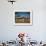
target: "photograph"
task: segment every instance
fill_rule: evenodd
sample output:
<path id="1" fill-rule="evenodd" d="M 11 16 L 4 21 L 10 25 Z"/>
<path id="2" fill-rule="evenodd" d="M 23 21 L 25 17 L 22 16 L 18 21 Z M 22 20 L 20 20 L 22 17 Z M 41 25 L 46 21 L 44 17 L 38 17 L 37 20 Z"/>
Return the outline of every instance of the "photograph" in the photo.
<path id="1" fill-rule="evenodd" d="M 15 23 L 30 23 L 30 12 L 16 12 L 15 15 Z"/>
<path id="2" fill-rule="evenodd" d="M 32 25 L 32 12 L 28 11 L 16 11 L 15 14 L 15 24 L 18 25 Z"/>

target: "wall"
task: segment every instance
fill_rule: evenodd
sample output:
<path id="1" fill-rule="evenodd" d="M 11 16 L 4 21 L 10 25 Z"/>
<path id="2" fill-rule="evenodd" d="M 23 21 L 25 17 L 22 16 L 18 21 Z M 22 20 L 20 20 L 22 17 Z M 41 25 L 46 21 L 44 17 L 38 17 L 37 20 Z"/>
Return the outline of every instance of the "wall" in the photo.
<path id="1" fill-rule="evenodd" d="M 46 0 L 17 0 L 13 5 L 9 2 L 6 0 L 0 0 L 0 40 L 9 40 L 13 39 L 14 40 L 17 36 L 18 32 L 26 32 L 31 34 L 31 38 L 34 40 L 41 41 L 39 40 L 44 40 L 42 41 L 46 40 Z M 32 9 L 33 13 L 33 25 L 31 26 L 16 26 L 13 24 L 14 20 L 14 12 L 17 10 L 29 10 Z"/>

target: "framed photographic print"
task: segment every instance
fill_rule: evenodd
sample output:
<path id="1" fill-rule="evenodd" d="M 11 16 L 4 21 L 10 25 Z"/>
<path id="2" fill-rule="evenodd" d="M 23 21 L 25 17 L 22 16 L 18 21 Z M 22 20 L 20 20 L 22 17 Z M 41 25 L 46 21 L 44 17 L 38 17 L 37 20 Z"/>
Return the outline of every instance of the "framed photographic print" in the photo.
<path id="1" fill-rule="evenodd" d="M 15 14 L 15 25 L 32 25 L 32 11 L 16 11 Z"/>

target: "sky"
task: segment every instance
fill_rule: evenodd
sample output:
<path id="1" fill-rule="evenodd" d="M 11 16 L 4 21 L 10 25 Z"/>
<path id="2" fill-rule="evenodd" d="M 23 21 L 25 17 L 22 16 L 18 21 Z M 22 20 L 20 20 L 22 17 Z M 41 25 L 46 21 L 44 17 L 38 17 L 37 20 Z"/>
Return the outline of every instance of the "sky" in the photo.
<path id="1" fill-rule="evenodd" d="M 29 16 L 30 16 L 30 12 L 16 12 L 15 14 L 18 16 L 26 16 L 24 15 Z"/>

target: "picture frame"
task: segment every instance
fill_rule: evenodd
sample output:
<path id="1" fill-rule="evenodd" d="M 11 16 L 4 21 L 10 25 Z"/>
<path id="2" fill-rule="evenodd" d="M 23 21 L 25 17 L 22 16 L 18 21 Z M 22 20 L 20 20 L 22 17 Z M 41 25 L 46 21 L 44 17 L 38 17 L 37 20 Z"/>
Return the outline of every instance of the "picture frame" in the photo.
<path id="1" fill-rule="evenodd" d="M 31 11 L 27 10 L 16 10 L 15 13 L 14 20 L 14 24 L 20 26 L 18 25 L 23 26 L 25 25 L 26 26 L 30 25 L 28 26 L 32 25 L 33 21 L 32 10 Z"/>

